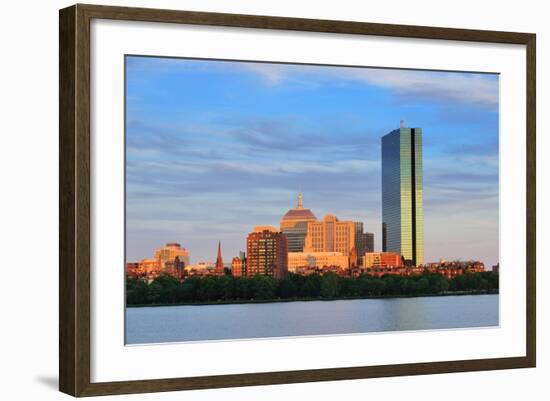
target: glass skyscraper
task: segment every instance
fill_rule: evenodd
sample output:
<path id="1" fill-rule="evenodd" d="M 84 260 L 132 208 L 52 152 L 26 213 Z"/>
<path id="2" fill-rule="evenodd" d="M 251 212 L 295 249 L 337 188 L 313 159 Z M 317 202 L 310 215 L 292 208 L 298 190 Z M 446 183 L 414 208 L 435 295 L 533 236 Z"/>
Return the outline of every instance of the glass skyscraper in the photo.
<path id="1" fill-rule="evenodd" d="M 384 252 L 399 252 L 407 264 L 416 266 L 424 263 L 423 190 L 422 147 L 422 128 L 405 128 L 402 124 L 399 128 L 382 137 L 382 247 Z"/>

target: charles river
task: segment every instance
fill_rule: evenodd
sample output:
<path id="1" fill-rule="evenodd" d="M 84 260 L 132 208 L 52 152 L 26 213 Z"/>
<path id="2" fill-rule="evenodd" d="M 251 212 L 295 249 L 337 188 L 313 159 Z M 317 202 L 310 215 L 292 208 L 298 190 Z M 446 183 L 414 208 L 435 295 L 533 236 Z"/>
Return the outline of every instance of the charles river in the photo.
<path id="1" fill-rule="evenodd" d="M 209 305 L 145 307 L 126 308 L 126 343 L 131 344 L 209 340 L 215 340 L 315 335 L 359 333 L 389 331 L 441 329 L 496 326 L 499 324 L 499 295 L 471 295 L 401 298 L 292 302 Z"/>

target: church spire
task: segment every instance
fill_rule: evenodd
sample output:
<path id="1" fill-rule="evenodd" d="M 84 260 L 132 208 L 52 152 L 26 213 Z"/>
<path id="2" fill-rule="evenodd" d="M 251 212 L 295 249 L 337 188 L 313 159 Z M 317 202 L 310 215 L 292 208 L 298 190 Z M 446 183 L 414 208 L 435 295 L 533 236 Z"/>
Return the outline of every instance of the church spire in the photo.
<path id="1" fill-rule="evenodd" d="M 217 273 L 223 273 L 224 269 L 224 266 L 222 258 L 221 249 L 221 241 L 219 241 L 218 246 L 217 256 L 215 269 Z"/>
<path id="2" fill-rule="evenodd" d="M 298 196 L 298 201 L 297 208 L 299 209 L 303 209 L 303 200 L 302 193 L 299 193 Z"/>

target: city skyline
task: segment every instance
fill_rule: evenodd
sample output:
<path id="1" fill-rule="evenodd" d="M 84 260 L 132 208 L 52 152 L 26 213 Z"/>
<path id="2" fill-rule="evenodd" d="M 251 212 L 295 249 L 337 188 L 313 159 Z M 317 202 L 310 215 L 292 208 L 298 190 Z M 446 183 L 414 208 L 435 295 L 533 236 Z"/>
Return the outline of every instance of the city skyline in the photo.
<path id="1" fill-rule="evenodd" d="M 407 125 L 424 127 L 425 260 L 452 259 L 477 259 L 489 266 L 498 262 L 498 77 L 494 75 L 308 66 L 128 57 L 127 67 L 127 261 L 148 258 L 148 251 L 163 243 L 176 241 L 189 250 L 192 263 L 215 260 L 218 241 L 222 242 L 225 263 L 245 249 L 244 239 L 255 225 L 278 225 L 285 211 L 294 207 L 296 194 L 302 191 L 305 205 L 319 218 L 330 212 L 341 219 L 364 222 L 366 231 L 375 233 L 375 250 L 381 250 L 380 138 L 397 127 L 400 119 L 405 119 Z M 453 223 L 453 231 L 445 228 Z"/>

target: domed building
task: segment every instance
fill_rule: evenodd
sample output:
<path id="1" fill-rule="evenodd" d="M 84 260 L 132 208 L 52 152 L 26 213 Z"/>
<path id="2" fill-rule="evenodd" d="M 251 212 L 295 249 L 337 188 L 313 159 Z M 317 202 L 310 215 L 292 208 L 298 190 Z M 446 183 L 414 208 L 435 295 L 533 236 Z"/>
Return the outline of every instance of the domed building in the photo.
<path id="1" fill-rule="evenodd" d="M 308 223 L 318 221 L 310 209 L 304 208 L 302 194 L 299 192 L 297 207 L 288 211 L 282 218 L 280 222 L 280 231 L 286 235 L 288 243 L 288 252 L 303 252 Z"/>

